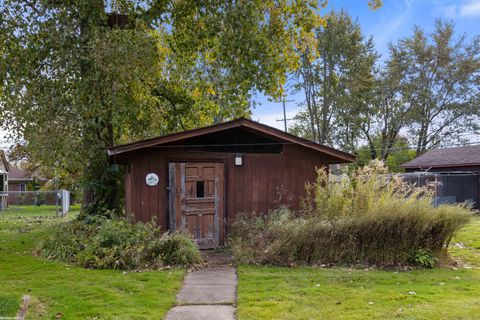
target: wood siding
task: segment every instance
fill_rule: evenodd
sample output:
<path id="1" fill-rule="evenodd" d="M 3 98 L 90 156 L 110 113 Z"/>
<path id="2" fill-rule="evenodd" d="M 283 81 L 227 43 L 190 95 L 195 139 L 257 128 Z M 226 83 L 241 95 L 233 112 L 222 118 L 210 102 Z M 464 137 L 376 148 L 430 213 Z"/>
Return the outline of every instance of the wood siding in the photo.
<path id="1" fill-rule="evenodd" d="M 228 222 L 235 218 L 236 214 L 240 212 L 253 212 L 262 213 L 274 208 L 280 203 L 287 205 L 294 209 L 299 208 L 300 202 L 305 194 L 305 182 L 314 180 L 316 176 L 316 169 L 335 161 L 330 157 L 297 145 L 285 145 L 282 154 L 256 154 L 246 153 L 242 154 L 243 162 L 242 166 L 235 166 L 234 159 L 236 154 L 228 153 L 186 152 L 181 148 L 153 148 L 138 150 L 130 154 L 125 154 L 113 160 L 126 165 L 125 198 L 126 213 L 134 215 L 137 220 L 148 221 L 155 217 L 158 224 L 167 230 L 169 225 L 168 191 L 169 177 L 168 163 L 173 162 L 215 162 L 224 164 L 225 188 L 224 197 L 225 209 L 225 220 L 228 233 Z M 159 177 L 159 182 L 157 186 L 152 187 L 145 184 L 145 176 L 151 172 L 157 173 Z"/>

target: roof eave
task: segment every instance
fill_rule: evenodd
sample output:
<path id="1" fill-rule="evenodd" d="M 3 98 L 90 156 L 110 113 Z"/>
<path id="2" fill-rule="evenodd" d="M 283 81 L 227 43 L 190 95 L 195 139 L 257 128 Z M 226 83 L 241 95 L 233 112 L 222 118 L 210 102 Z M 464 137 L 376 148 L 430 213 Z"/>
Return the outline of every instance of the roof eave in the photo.
<path id="1" fill-rule="evenodd" d="M 321 152 L 343 161 L 335 163 L 350 163 L 355 161 L 356 157 L 348 153 L 326 146 L 295 136 L 272 127 L 242 118 L 241 119 L 233 120 L 229 122 L 191 130 L 187 132 L 180 132 L 165 136 L 121 145 L 108 149 L 107 152 L 108 156 L 112 156 L 140 149 L 152 147 L 156 145 L 163 144 L 200 135 L 204 133 L 213 133 L 224 130 L 243 126 L 263 133 L 272 136 Z"/>
<path id="2" fill-rule="evenodd" d="M 403 164 L 399 166 L 402 168 L 409 169 L 413 169 L 417 168 L 421 169 L 436 168 L 441 168 L 460 167 L 479 166 L 480 166 L 480 163 L 460 163 L 458 164 L 432 164 L 424 165 L 426 164 L 417 165 L 413 165 Z"/>

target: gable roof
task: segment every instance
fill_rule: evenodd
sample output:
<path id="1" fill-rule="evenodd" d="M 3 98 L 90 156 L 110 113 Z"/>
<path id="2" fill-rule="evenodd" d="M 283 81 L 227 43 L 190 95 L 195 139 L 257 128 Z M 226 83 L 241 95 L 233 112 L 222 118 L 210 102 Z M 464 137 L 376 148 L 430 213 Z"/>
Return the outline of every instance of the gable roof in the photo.
<path id="1" fill-rule="evenodd" d="M 29 173 L 29 172 L 10 164 L 9 179 L 9 181 L 26 181 L 35 180 L 46 181 L 49 180 L 41 176 L 34 172 L 35 173 Z"/>
<path id="2" fill-rule="evenodd" d="M 222 131 L 235 128 L 245 128 L 260 134 L 264 135 L 289 143 L 300 145 L 309 149 L 326 154 L 338 159 L 341 162 L 354 162 L 355 156 L 345 152 L 307 140 L 266 125 L 245 118 L 241 118 L 235 120 L 191 130 L 167 135 L 140 141 L 116 146 L 107 150 L 108 155 L 111 156 L 146 148 L 174 142 L 186 139 Z"/>
<path id="3" fill-rule="evenodd" d="M 425 169 L 439 167 L 446 167 L 444 168 L 453 167 L 480 166 L 480 145 L 472 145 L 470 146 L 465 146 L 433 150 L 426 153 L 416 158 L 401 165 L 404 168 L 423 168 Z"/>

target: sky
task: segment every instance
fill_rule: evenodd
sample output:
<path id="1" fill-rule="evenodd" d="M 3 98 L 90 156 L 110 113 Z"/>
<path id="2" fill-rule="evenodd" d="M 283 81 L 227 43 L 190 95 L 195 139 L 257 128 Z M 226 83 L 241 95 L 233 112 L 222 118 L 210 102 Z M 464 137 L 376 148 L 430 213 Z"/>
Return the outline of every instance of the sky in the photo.
<path id="1" fill-rule="evenodd" d="M 330 0 L 325 12 L 333 9 L 338 10 L 343 8 L 354 18 L 358 19 L 364 34 L 373 38 L 377 52 L 384 58 L 388 57 L 388 44 L 409 36 L 413 33 L 413 27 L 416 25 L 428 32 L 433 31 L 436 19 L 442 19 L 453 22 L 455 26 L 455 30 L 458 35 L 465 33 L 468 38 L 480 34 L 480 0 L 383 0 L 383 6 L 376 11 L 372 11 L 367 7 L 368 0 Z M 283 113 L 282 104 L 271 101 L 261 94 L 256 94 L 255 101 L 259 104 L 253 111 L 252 119 L 268 125 L 283 129 L 283 122 L 276 120 L 283 119 Z M 286 99 L 295 101 L 286 103 L 287 119 L 292 117 L 301 109 L 298 105 L 303 98 L 301 93 L 288 92 Z"/>

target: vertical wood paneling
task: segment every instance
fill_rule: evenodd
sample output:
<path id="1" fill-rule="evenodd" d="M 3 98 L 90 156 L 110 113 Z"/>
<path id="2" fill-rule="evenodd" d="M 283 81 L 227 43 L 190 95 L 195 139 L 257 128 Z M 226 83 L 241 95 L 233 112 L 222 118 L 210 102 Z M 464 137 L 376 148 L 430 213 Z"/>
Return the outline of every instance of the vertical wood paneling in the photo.
<path id="1" fill-rule="evenodd" d="M 260 186 L 259 165 L 259 161 L 257 157 L 252 156 L 252 163 L 251 168 L 252 172 L 251 193 L 252 211 L 254 211 L 258 213 L 260 209 Z"/>
<path id="2" fill-rule="evenodd" d="M 304 193 L 304 189 L 305 189 L 304 185 L 305 179 L 305 171 L 304 169 L 306 160 L 307 160 L 308 155 L 304 155 L 306 156 L 301 156 L 297 157 L 298 178 L 297 179 L 297 188 L 298 192 L 297 197 L 298 201 L 300 201 L 302 197 L 303 199 Z M 300 204 L 300 202 L 297 203 L 298 207 Z"/>
<path id="3" fill-rule="evenodd" d="M 229 221 L 235 214 L 237 210 L 236 205 L 236 183 L 237 185 L 236 178 L 236 172 L 233 158 L 228 160 L 227 161 L 227 166 L 225 170 L 227 174 L 226 181 L 228 181 L 228 184 L 225 184 L 226 192 L 226 196 L 225 194 L 227 213 L 226 220 Z"/>
<path id="4" fill-rule="evenodd" d="M 269 154 L 243 154 L 243 165 L 236 167 L 234 163 L 234 155 L 221 153 L 190 153 L 178 148 L 156 150 L 154 149 L 140 151 L 132 154 L 126 163 L 131 166 L 130 173 L 126 173 L 125 179 L 126 197 L 126 211 L 133 213 L 138 220 L 147 221 L 157 215 L 159 225 L 168 229 L 168 201 L 167 196 L 168 174 L 168 161 L 179 162 L 193 161 L 225 163 L 225 205 L 224 213 L 230 222 L 240 212 L 264 212 L 273 208 L 277 203 L 279 191 L 282 191 L 284 197 L 290 195 L 295 200 L 291 204 L 294 209 L 298 208 L 300 199 L 305 195 L 304 187 L 305 181 L 315 181 L 315 166 L 320 167 L 328 163 L 327 158 L 321 154 L 293 145 L 284 145 L 284 153 L 275 155 Z M 149 172 L 156 172 L 160 179 L 158 187 L 148 187 L 145 182 L 145 175 Z"/>
<path id="5" fill-rule="evenodd" d="M 157 150 L 156 154 L 157 166 L 158 166 L 159 184 L 157 190 L 156 208 L 157 212 L 156 212 L 158 219 L 158 223 L 164 230 L 168 229 L 168 198 L 167 189 L 169 176 L 168 175 L 168 169 L 159 152 Z M 163 208 L 161 207 L 163 203 Z"/>
<path id="6" fill-rule="evenodd" d="M 264 213 L 268 211 L 268 187 L 267 182 L 269 171 L 269 167 L 268 155 L 263 159 L 259 157 L 257 163 L 258 167 L 259 185 L 259 212 Z"/>
<path id="7" fill-rule="evenodd" d="M 275 158 L 275 160 L 273 164 L 274 172 L 274 205 L 278 205 L 281 203 L 277 202 L 281 199 L 279 199 L 283 182 L 283 178 L 282 165 L 283 161 L 282 160 L 282 156 L 280 156 Z"/>
<path id="8" fill-rule="evenodd" d="M 225 181 L 225 165 L 221 163 L 217 163 L 216 166 L 215 174 L 218 175 L 219 179 L 217 186 L 216 185 L 219 198 L 218 209 L 217 207 L 218 213 L 217 211 L 218 217 L 218 221 L 219 241 L 220 245 L 224 245 L 225 241 L 225 223 L 224 225 L 225 217 L 224 213 L 226 207 L 223 199 L 228 199 L 224 193 L 227 188 Z M 233 203 L 235 200 L 233 198 Z M 230 170 L 233 171 L 235 170 Z"/>
<path id="9" fill-rule="evenodd" d="M 151 221 L 153 220 L 151 219 L 155 219 L 157 224 L 158 224 L 157 210 L 157 206 L 156 202 L 158 198 L 158 184 L 155 186 L 147 186 L 148 192 L 148 199 L 149 213 L 148 220 Z M 157 165 L 156 154 L 155 152 L 151 152 L 151 154 L 149 158 L 149 167 L 147 171 L 150 172 L 156 173 L 158 176 L 158 169 Z"/>
<path id="10" fill-rule="evenodd" d="M 125 212 L 127 216 L 131 214 L 132 214 L 132 206 L 131 208 L 132 202 L 132 196 L 131 198 L 132 190 L 132 176 L 131 165 L 127 165 L 126 167 L 125 178 Z"/>
<path id="11" fill-rule="evenodd" d="M 298 187 L 298 165 L 299 161 L 298 157 L 299 157 L 297 148 L 293 148 L 293 153 L 291 157 L 289 157 L 290 161 L 290 169 L 291 180 L 290 182 L 293 199 L 292 197 L 292 207 L 297 209 L 298 205 L 298 194 L 299 196 Z"/>
<path id="12" fill-rule="evenodd" d="M 283 163 L 283 177 L 282 190 L 283 204 L 286 205 L 291 205 L 291 203 L 286 202 L 291 200 L 290 199 L 292 195 L 292 190 L 290 182 L 290 172 L 291 154 L 290 147 L 291 146 L 287 145 L 284 147 L 288 150 L 285 151 Z"/>
<path id="13" fill-rule="evenodd" d="M 149 171 L 148 172 L 149 166 L 149 157 L 143 159 L 140 163 L 141 169 L 141 175 L 140 179 L 141 183 L 141 203 L 142 221 L 146 223 L 149 219 L 150 215 L 149 198 L 149 194 L 150 188 L 145 182 L 145 177 Z"/>
<path id="14" fill-rule="evenodd" d="M 234 166 L 234 170 L 236 171 L 236 179 L 234 187 L 235 188 L 236 198 L 236 211 L 230 217 L 231 220 L 236 214 L 244 211 L 244 166 Z M 228 185 L 231 185 L 231 182 L 228 182 Z"/>
<path id="15" fill-rule="evenodd" d="M 267 169 L 267 210 L 271 209 L 274 205 L 275 191 L 275 158 L 274 156 L 270 156 L 268 160 L 269 165 Z"/>
<path id="16" fill-rule="evenodd" d="M 244 211 L 247 212 L 251 212 L 252 210 L 252 160 L 250 156 L 245 156 L 244 161 L 245 161 L 244 166 L 244 177 L 243 175 L 244 183 Z"/>
<path id="17" fill-rule="evenodd" d="M 159 218 L 158 221 L 159 225 L 162 226 L 166 231 L 169 227 L 168 208 L 168 193 L 167 189 L 169 182 L 168 162 L 164 156 L 157 150 L 158 172 L 159 178 L 159 182 L 157 190 L 158 194 L 157 205 L 157 214 Z"/>
<path id="18" fill-rule="evenodd" d="M 134 215 L 141 221 L 142 221 L 141 201 L 141 170 L 140 163 L 142 159 L 139 155 L 137 155 L 134 160 L 133 171 L 133 176 L 134 180 L 133 189 L 134 196 L 133 207 L 132 205 Z"/>

